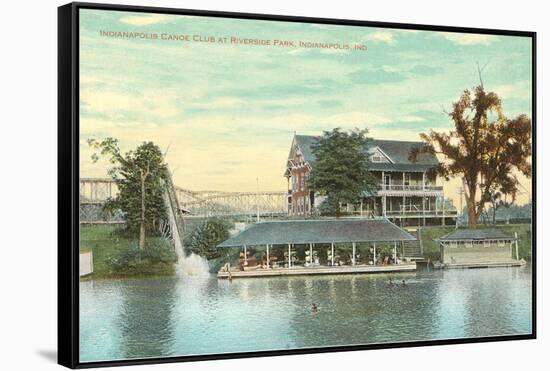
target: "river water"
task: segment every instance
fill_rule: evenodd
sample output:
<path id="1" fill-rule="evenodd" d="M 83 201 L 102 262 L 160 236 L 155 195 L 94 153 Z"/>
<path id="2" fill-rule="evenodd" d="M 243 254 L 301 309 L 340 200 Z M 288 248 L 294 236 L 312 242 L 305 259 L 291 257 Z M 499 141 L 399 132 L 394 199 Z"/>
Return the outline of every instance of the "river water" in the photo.
<path id="1" fill-rule="evenodd" d="M 503 268 L 456 270 L 421 270 L 411 273 L 281 277 L 219 280 L 213 275 L 205 277 L 183 277 L 130 280 L 107 280 L 80 282 L 80 362 L 168 356 L 175 356 L 373 343 L 526 334 L 531 333 L 531 269 L 527 266 L 520 268 Z M 388 284 L 390 277 L 395 281 L 406 280 L 406 286 Z M 313 301 L 320 308 L 317 314 L 310 312 Z"/>

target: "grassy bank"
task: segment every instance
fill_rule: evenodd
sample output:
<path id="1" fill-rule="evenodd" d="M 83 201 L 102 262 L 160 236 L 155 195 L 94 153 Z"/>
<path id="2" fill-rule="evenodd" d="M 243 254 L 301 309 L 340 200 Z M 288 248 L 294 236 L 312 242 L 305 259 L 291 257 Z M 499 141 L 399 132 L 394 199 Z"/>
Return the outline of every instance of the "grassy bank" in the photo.
<path id="1" fill-rule="evenodd" d="M 161 238 L 148 238 L 145 244 L 151 248 L 141 253 L 137 249 L 137 239 L 129 235 L 124 231 L 123 226 L 115 225 L 87 225 L 81 226 L 80 239 L 80 252 L 92 251 L 94 263 L 94 273 L 81 279 L 121 278 L 128 277 L 161 276 L 176 274 L 174 265 L 176 258 L 171 248 L 170 243 Z"/>
<path id="2" fill-rule="evenodd" d="M 514 232 L 518 232 L 519 257 L 528 260 L 531 258 L 531 245 L 532 241 L 531 236 L 531 224 L 510 224 L 506 225 L 487 226 L 487 228 L 495 228 L 500 230 L 510 236 L 514 236 Z M 425 227 L 420 230 L 420 236 L 423 245 L 425 258 L 429 258 L 433 261 L 440 259 L 440 250 L 435 239 L 439 238 L 455 229 L 454 227 Z M 478 228 L 485 228 L 481 224 Z"/>

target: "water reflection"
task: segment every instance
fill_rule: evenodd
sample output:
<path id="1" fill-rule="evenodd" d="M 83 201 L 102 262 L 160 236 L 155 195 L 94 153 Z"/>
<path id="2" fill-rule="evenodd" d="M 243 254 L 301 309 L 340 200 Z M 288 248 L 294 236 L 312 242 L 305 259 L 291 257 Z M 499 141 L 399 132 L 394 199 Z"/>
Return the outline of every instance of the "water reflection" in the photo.
<path id="1" fill-rule="evenodd" d="M 176 283 L 173 279 L 156 279 L 155 290 L 151 290 L 151 283 L 144 280 L 134 280 L 120 286 L 120 294 L 122 298 L 121 306 L 117 317 L 120 334 L 123 339 L 121 353 L 124 358 L 149 357 L 170 355 L 170 350 L 174 340 L 174 333 L 170 318 L 175 305 Z"/>
<path id="2" fill-rule="evenodd" d="M 215 276 L 142 280 L 123 280 L 81 283 L 81 361 L 176 355 L 184 355 L 373 343 L 531 333 L 531 274 L 528 268 L 493 269 L 440 271 L 391 274 L 296 277 L 279 277 L 252 279 L 218 280 Z M 312 312 L 311 303 L 316 303 L 320 309 L 316 314 Z"/>

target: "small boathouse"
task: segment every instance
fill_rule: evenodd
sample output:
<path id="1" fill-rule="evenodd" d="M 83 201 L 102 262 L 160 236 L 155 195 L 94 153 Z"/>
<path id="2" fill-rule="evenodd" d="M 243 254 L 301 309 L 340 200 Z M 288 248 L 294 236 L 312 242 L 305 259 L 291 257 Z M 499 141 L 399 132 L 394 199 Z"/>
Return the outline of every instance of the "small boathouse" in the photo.
<path id="1" fill-rule="evenodd" d="M 509 236 L 497 229 L 458 229 L 438 239 L 440 248 L 441 260 L 444 268 L 467 268 L 499 266 L 520 266 L 525 264 L 525 261 L 519 259 L 517 237 L 513 237 Z"/>
<path id="2" fill-rule="evenodd" d="M 293 275 L 330 274 L 412 271 L 416 269 L 416 263 L 405 261 L 402 257 L 403 242 L 416 240 L 412 235 L 386 219 L 340 219 L 287 220 L 281 221 L 260 222 L 249 226 L 239 233 L 218 245 L 222 248 L 242 248 L 241 257 L 238 266 L 225 265 L 218 273 L 218 278 L 251 277 Z M 252 248 L 256 250 L 262 249 L 261 262 L 257 260 L 257 253 L 252 257 L 249 252 Z M 342 254 L 336 250 L 345 245 L 350 252 Z M 303 253 L 303 259 L 296 253 L 299 247 Z M 358 254 L 359 246 L 366 253 Z"/>

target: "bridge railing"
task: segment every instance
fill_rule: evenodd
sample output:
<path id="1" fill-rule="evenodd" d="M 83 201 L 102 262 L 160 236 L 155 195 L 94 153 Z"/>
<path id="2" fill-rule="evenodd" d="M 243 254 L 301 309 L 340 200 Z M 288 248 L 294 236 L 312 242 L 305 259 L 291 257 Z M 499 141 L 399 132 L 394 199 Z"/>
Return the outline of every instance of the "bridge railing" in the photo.
<path id="1" fill-rule="evenodd" d="M 197 216 L 255 215 L 279 215 L 287 212 L 287 191 L 239 192 L 233 192 L 209 190 L 203 191 L 194 191 L 174 186 L 175 194 L 182 212 L 186 214 Z M 116 182 L 109 178 L 80 178 L 80 197 L 81 209 L 92 206 L 85 205 L 101 205 L 111 198 L 117 197 L 118 189 Z M 91 214 L 97 216 L 99 211 L 96 206 Z M 87 215 L 84 220 L 96 219 Z"/>

